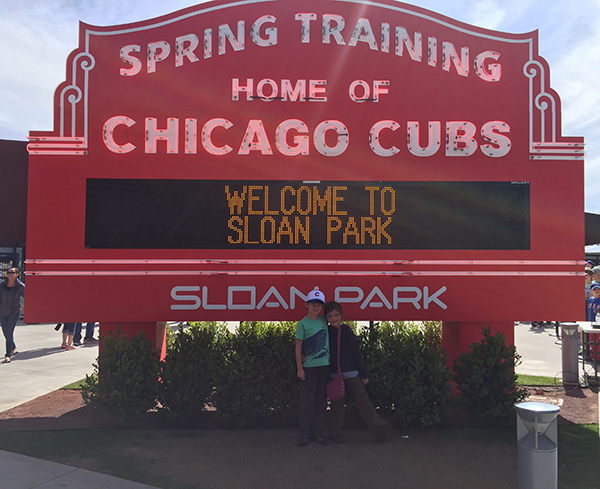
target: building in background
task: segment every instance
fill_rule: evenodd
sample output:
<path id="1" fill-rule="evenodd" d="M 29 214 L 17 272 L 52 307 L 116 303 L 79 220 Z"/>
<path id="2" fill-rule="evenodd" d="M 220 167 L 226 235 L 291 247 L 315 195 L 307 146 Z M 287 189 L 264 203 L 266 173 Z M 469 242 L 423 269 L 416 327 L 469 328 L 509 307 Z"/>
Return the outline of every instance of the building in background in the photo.
<path id="1" fill-rule="evenodd" d="M 27 191 L 28 163 L 27 142 L 21 141 L 0 140 L 0 182 L 1 186 L 0 197 L 0 209 L 1 215 L 0 224 L 0 263 L 2 277 L 6 274 L 7 269 L 11 266 L 18 266 L 23 269 L 22 263 L 25 255 L 27 207 Z"/>

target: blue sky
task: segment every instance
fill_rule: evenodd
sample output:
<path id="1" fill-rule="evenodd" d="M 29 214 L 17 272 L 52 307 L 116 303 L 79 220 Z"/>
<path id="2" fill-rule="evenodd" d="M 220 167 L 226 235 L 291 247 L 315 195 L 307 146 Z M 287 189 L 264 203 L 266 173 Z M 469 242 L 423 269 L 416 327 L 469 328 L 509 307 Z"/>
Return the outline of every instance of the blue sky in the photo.
<path id="1" fill-rule="evenodd" d="M 66 59 L 69 53 L 78 47 L 78 24 L 80 20 L 93 25 L 112 25 L 144 20 L 203 2 L 180 0 L 38 0 L 0 0 L 0 139 L 25 140 L 30 130 L 52 130 L 53 91 L 65 78 Z M 600 0 L 452 0 L 421 0 L 407 3 L 425 8 L 473 25 L 505 32 L 520 33 L 539 30 L 541 56 L 547 60 L 551 69 L 551 85 L 561 97 L 562 105 L 563 134 L 569 136 L 585 136 L 586 156 L 585 210 L 600 214 L 600 99 Z"/>

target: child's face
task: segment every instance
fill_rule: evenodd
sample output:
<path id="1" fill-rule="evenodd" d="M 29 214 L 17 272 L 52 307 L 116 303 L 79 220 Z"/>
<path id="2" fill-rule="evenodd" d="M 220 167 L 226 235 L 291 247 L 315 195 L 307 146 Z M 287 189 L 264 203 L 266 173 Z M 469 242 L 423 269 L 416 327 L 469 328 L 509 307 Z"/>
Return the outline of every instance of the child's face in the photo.
<path id="1" fill-rule="evenodd" d="M 594 288 L 596 289 L 592 289 L 591 292 L 595 299 L 596 298 L 600 298 L 600 288 Z"/>
<path id="2" fill-rule="evenodd" d="M 307 307 L 309 315 L 310 316 L 318 316 L 321 311 L 323 307 L 323 303 L 319 301 L 312 301 L 307 303 Z"/>
<path id="3" fill-rule="evenodd" d="M 330 312 L 326 315 L 326 319 L 328 323 L 332 326 L 336 328 L 340 328 L 342 321 L 342 316 L 339 312 L 334 310 Z"/>

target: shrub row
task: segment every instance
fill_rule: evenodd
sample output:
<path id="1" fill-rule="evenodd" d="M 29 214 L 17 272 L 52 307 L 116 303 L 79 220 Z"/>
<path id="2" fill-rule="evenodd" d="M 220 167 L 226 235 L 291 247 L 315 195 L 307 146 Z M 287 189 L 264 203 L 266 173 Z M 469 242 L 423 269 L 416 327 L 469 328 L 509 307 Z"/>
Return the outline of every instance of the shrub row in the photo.
<path id="1" fill-rule="evenodd" d="M 212 410 L 223 426 L 238 428 L 247 427 L 262 427 L 285 424 L 294 425 L 297 419 L 298 387 L 294 357 L 295 323 L 242 322 L 233 334 L 224 323 L 198 322 L 168 337 L 166 358 L 162 363 L 142 332 L 129 340 L 120 334 L 103 338 L 104 346 L 97 361 L 94 374 L 86 377 L 82 391 L 83 401 L 124 419 L 157 407 L 168 417 L 181 424 L 194 425 L 201 421 L 207 410 Z M 484 327 L 482 342 L 471 345 L 471 350 L 454 361 L 453 374 L 446 368 L 446 355 L 441 345 L 441 323 L 429 322 L 418 325 L 401 322 L 374 323 L 358 332 L 359 343 L 370 371 L 368 390 L 374 406 L 401 425 L 427 426 L 440 422 L 452 396 L 448 381 L 455 380 L 460 392 L 455 400 L 475 416 L 486 419 L 501 419 L 513 415 L 512 404 L 525 396 L 524 392 L 516 387 L 514 369 L 519 359 L 514 348 L 504 345 L 505 339 L 501 332 L 494 336 Z"/>

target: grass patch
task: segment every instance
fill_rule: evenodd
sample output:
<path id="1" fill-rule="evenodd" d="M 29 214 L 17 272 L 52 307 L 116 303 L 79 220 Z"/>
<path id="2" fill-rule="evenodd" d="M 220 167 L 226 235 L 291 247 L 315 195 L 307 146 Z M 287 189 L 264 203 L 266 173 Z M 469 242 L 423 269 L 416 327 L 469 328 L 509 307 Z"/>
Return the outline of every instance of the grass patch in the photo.
<path id="1" fill-rule="evenodd" d="M 558 427 L 558 441 L 559 489 L 588 489 L 597 488 L 600 480 L 600 450 L 598 425 L 563 425 Z"/>
<path id="2" fill-rule="evenodd" d="M 524 386 L 526 385 L 531 386 L 554 386 L 560 383 L 553 377 L 537 376 L 529 375 L 518 375 L 517 378 L 516 384 Z"/>
<path id="3" fill-rule="evenodd" d="M 49 460 L 159 487 L 182 489 L 186 489 L 190 486 L 179 484 L 162 475 L 159 470 L 152 470 L 152 466 L 158 466 L 169 473 L 162 459 L 159 439 L 168 434 L 160 431 L 110 430 L 75 430 L 71 431 L 50 431 L 4 432 L 0 433 L 0 448 L 38 458 Z"/>
<path id="4" fill-rule="evenodd" d="M 465 428 L 441 429 L 437 428 L 411 429 L 396 435 L 385 444 L 376 444 L 367 430 L 352 430 L 347 433 L 348 441 L 346 445 L 323 447 L 313 444 L 304 450 L 295 446 L 296 430 L 264 430 L 248 431 L 175 429 L 149 430 L 119 429 L 56 431 L 0 432 L 0 449 L 7 450 L 169 489 L 206 488 L 268 487 L 271 479 L 275 487 L 300 488 L 298 481 L 307 478 L 311 485 L 319 486 L 319 481 L 338 481 L 340 486 L 361 487 L 370 484 L 374 487 L 394 487 L 401 476 L 407 487 L 441 487 L 438 482 L 444 479 L 444 489 L 463 489 L 467 487 L 483 487 L 494 489 L 516 488 L 517 470 L 516 432 L 514 425 L 491 429 Z M 600 479 L 600 450 L 597 425 L 563 425 L 559 427 L 559 489 L 589 489 L 597 487 Z M 379 470 L 364 475 L 363 463 L 378 463 Z M 273 466 L 279 467 L 274 476 Z"/>
<path id="5" fill-rule="evenodd" d="M 82 386 L 85 382 L 85 378 L 78 381 L 69 384 L 60 388 L 60 390 L 81 390 Z"/>

